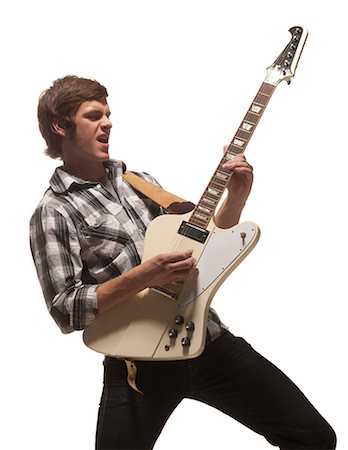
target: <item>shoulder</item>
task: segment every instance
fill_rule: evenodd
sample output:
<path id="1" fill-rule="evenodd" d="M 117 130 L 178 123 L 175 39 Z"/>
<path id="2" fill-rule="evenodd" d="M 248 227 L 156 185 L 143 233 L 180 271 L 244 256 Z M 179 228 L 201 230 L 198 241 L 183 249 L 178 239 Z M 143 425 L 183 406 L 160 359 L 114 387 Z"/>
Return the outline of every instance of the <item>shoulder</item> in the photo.
<path id="1" fill-rule="evenodd" d="M 66 222 L 70 222 L 70 215 L 66 206 L 66 202 L 63 196 L 56 195 L 51 188 L 48 188 L 44 194 L 42 198 L 36 207 L 30 219 L 30 227 L 37 226 L 38 222 L 48 227 L 58 217 L 60 217 Z"/>
<path id="2" fill-rule="evenodd" d="M 140 172 L 132 171 L 130 172 L 149 182 L 157 186 L 161 187 L 160 183 L 156 180 L 153 176 L 146 172 Z"/>
<path id="3" fill-rule="evenodd" d="M 111 173 L 111 177 L 114 178 L 122 177 L 123 174 L 127 173 L 131 173 L 145 180 L 158 186 L 160 186 L 159 182 L 152 175 L 147 172 L 143 171 L 139 171 L 131 170 L 127 171 L 127 167 L 125 163 L 123 161 L 119 160 L 110 159 L 104 164 Z"/>

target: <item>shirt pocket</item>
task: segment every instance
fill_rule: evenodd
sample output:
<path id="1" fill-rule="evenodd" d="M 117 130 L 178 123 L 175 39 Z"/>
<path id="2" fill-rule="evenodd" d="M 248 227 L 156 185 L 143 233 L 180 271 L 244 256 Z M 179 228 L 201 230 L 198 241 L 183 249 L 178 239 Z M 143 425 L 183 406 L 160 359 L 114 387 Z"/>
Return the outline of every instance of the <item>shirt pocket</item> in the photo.
<path id="1" fill-rule="evenodd" d="M 116 217 L 110 214 L 103 214 L 105 215 L 95 218 L 88 218 L 80 228 L 81 238 L 88 253 L 92 253 L 100 260 L 106 260 L 110 262 L 116 258 L 122 251 L 131 239 Z"/>

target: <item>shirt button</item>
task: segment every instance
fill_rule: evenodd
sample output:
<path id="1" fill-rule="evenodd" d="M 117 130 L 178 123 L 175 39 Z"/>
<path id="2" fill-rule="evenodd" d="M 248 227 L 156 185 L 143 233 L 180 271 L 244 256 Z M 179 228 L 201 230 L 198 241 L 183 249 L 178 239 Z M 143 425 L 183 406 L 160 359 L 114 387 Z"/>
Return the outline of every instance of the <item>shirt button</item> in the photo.
<path id="1" fill-rule="evenodd" d="M 99 190 L 101 188 L 101 184 L 97 184 L 96 186 Z"/>

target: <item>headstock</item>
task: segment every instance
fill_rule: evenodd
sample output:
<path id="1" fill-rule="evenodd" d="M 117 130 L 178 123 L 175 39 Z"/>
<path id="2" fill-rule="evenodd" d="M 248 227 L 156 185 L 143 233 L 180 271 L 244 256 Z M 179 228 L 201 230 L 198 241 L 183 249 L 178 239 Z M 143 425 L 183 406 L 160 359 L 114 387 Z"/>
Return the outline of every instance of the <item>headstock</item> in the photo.
<path id="1" fill-rule="evenodd" d="M 290 84 L 291 79 L 295 74 L 296 68 L 304 46 L 305 44 L 308 33 L 304 28 L 297 26 L 290 28 L 291 37 L 290 41 L 272 65 L 267 68 L 267 75 L 264 81 L 275 86 L 285 79 Z"/>

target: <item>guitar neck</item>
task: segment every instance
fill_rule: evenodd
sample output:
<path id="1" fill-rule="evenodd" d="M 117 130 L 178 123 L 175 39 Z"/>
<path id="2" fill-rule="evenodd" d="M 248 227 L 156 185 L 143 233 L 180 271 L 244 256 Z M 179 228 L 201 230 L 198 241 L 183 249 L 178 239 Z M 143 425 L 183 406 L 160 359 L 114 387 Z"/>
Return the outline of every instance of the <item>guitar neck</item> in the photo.
<path id="1" fill-rule="evenodd" d="M 252 103 L 219 164 L 202 196 L 191 215 L 189 222 L 193 225 L 206 229 L 214 214 L 215 210 L 232 175 L 230 171 L 228 171 L 222 167 L 224 163 L 231 159 L 235 156 L 244 152 L 276 87 L 275 85 L 263 82 Z"/>

